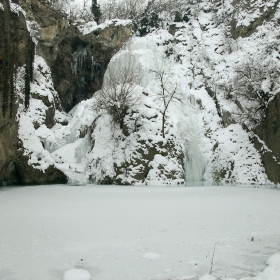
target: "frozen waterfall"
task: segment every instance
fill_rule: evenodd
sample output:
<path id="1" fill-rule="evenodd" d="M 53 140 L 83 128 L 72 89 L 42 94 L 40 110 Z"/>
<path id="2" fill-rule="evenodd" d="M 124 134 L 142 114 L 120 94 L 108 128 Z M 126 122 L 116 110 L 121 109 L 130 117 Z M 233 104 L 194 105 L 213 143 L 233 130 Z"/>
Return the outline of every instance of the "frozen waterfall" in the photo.
<path id="1" fill-rule="evenodd" d="M 185 146 L 185 178 L 186 182 L 190 182 L 201 181 L 203 180 L 203 165 L 202 154 L 198 145 L 194 138 L 190 140 L 187 140 Z"/>

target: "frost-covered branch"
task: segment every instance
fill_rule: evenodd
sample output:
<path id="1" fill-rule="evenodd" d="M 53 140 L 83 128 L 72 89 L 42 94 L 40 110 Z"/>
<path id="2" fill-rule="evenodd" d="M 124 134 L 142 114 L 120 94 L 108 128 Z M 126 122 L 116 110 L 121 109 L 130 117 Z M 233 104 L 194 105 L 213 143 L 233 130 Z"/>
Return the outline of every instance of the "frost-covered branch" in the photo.
<path id="1" fill-rule="evenodd" d="M 235 77 L 233 83 L 233 89 L 240 104 L 242 104 L 243 111 L 248 117 L 248 113 L 251 114 L 253 119 L 257 118 L 262 119 L 265 117 L 265 111 L 269 102 L 271 98 L 275 93 L 279 87 L 276 68 L 273 64 L 267 64 L 256 61 L 256 59 L 249 59 L 248 61 L 236 67 L 235 72 Z"/>

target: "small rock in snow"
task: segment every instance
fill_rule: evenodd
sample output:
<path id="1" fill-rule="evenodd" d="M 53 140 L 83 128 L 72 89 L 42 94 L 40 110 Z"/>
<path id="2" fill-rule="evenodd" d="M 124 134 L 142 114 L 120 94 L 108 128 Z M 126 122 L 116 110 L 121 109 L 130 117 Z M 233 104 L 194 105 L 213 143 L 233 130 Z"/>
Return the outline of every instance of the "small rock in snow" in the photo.
<path id="1" fill-rule="evenodd" d="M 190 261 L 189 264 L 189 266 L 197 266 L 198 264 L 198 262 L 196 261 Z"/>

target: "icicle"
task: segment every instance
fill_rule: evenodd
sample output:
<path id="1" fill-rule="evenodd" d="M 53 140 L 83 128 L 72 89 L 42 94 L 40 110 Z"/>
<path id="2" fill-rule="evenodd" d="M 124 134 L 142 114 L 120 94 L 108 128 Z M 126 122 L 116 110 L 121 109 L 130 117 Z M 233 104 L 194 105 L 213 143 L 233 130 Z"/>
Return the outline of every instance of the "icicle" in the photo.
<path id="1" fill-rule="evenodd" d="M 91 70 L 90 77 L 90 81 L 92 81 L 94 76 L 93 73 L 95 69 L 96 71 L 96 66 L 98 66 L 98 63 L 95 61 L 93 56 L 91 56 Z"/>
<path id="2" fill-rule="evenodd" d="M 72 54 L 72 55 L 74 62 L 75 63 L 71 63 L 71 67 L 72 71 L 73 74 L 77 75 L 77 70 L 81 68 L 82 68 L 84 61 L 85 63 L 85 57 L 86 59 L 87 53 L 86 48 L 83 48 L 82 45 L 78 45 L 77 50 L 77 51 Z"/>

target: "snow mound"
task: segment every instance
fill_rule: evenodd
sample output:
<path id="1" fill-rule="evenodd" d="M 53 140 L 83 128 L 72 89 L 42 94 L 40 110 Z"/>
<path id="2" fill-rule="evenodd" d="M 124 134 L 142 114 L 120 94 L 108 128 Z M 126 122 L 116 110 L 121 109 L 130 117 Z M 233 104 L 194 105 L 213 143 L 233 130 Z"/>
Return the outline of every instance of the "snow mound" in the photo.
<path id="1" fill-rule="evenodd" d="M 148 252 L 144 254 L 143 253 L 142 258 L 146 258 L 151 260 L 155 260 L 159 258 L 161 256 L 159 254 L 152 252 Z"/>
<path id="2" fill-rule="evenodd" d="M 66 271 L 64 275 L 63 276 L 63 280 L 90 280 L 92 279 L 90 273 L 88 271 L 81 269 L 74 269 Z"/>
<path id="3" fill-rule="evenodd" d="M 205 275 L 201 277 L 200 276 L 199 280 L 216 280 L 217 278 L 212 275 Z"/>

